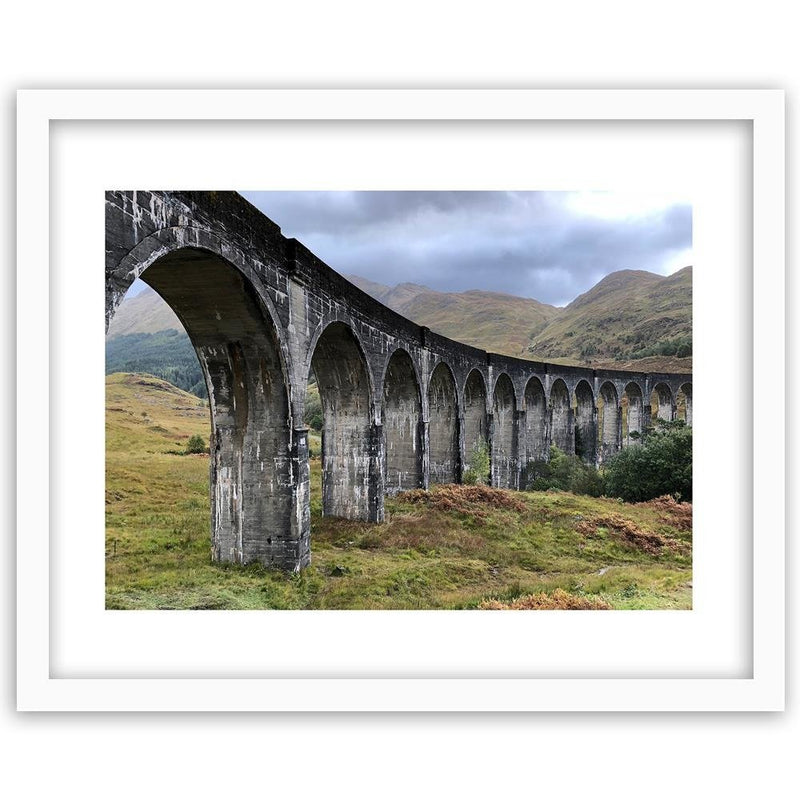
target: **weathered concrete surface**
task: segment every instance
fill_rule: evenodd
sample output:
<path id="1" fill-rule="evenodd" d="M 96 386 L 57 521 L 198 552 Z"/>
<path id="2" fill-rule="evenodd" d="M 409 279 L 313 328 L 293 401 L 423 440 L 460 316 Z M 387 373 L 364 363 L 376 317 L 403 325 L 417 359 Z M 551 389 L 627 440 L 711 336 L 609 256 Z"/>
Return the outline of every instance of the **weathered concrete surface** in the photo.
<path id="1" fill-rule="evenodd" d="M 384 433 L 386 444 L 386 491 L 391 493 L 420 487 L 424 484 L 422 464 L 423 460 L 424 434 L 420 390 L 413 363 L 408 352 L 398 349 L 393 354 L 389 362 L 383 382 L 384 391 L 382 408 Z"/>
<path id="2" fill-rule="evenodd" d="M 525 439 L 521 459 L 523 463 L 545 460 L 548 456 L 549 445 L 548 441 L 547 404 L 544 388 L 540 379 L 535 376 L 530 379 L 526 385 L 524 396 L 524 407 L 522 411 L 524 422 Z"/>
<path id="3" fill-rule="evenodd" d="M 444 362 L 440 362 L 433 371 L 430 379 L 428 393 L 430 457 L 429 478 L 431 484 L 457 483 L 460 478 L 460 465 L 458 398 L 454 377 L 450 369 Z"/>
<path id="4" fill-rule="evenodd" d="M 491 354 L 442 337 L 392 312 L 341 277 L 234 192 L 109 191 L 106 195 L 106 325 L 134 278 L 141 277 L 166 299 L 183 323 L 195 347 L 209 388 L 211 423 L 212 554 L 216 560 L 242 563 L 254 560 L 296 571 L 310 562 L 308 435 L 302 423 L 308 374 L 314 365 L 323 407 L 323 513 L 378 522 L 382 519 L 386 492 L 461 479 L 475 444 L 485 442 L 491 455 L 490 478 L 495 485 L 516 488 L 528 462 L 547 457 L 551 443 L 595 463 L 631 442 L 630 432 L 646 426 L 652 409 L 663 418 L 674 419 L 678 391 L 683 391 L 686 420 L 691 424 L 691 375 L 647 374 L 567 367 Z M 603 418 L 598 421 L 597 399 L 602 397 Z"/>
<path id="5" fill-rule="evenodd" d="M 495 384 L 494 395 L 490 457 L 491 473 L 492 486 L 506 488 L 518 488 L 518 461 L 517 457 L 518 441 L 516 403 L 513 384 L 507 374 L 501 373 Z"/>
<path id="6" fill-rule="evenodd" d="M 601 408 L 599 414 L 599 423 L 601 435 L 600 450 L 598 457 L 599 463 L 603 463 L 613 456 L 622 447 L 622 425 L 620 404 L 616 388 L 613 383 L 606 381 L 600 387 Z"/>

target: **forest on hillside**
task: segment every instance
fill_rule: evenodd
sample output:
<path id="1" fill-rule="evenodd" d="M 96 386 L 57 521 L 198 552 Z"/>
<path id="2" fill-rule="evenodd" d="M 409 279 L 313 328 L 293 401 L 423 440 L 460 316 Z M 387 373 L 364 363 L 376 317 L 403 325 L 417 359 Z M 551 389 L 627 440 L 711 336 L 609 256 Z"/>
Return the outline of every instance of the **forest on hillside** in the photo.
<path id="1" fill-rule="evenodd" d="M 180 388 L 202 398 L 207 398 L 207 389 L 197 356 L 189 338 L 185 332 L 171 329 L 150 333 L 133 333 L 106 339 L 106 375 L 121 372 L 144 372 L 163 379 Z"/>

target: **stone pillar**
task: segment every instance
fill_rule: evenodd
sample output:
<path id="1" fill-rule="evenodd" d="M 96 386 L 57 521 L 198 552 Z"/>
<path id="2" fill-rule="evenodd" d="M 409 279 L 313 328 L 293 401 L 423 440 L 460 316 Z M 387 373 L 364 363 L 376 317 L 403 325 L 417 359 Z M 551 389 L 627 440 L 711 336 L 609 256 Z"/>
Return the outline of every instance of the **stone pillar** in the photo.
<path id="1" fill-rule="evenodd" d="M 489 456 L 489 485 L 495 488 L 499 486 L 496 466 L 495 447 L 495 416 L 493 412 L 489 412 L 486 417 L 487 423 L 487 441 Z"/>
<path id="2" fill-rule="evenodd" d="M 567 448 L 565 452 L 569 455 L 575 455 L 576 451 L 575 442 L 575 414 L 572 408 L 570 407 L 567 412 L 568 430 L 572 433 L 567 444 Z"/>
<path id="3" fill-rule="evenodd" d="M 291 568 L 295 572 L 309 565 L 311 560 L 310 547 L 310 478 L 308 428 L 294 428 L 291 451 L 292 483 L 292 513 L 290 527 L 290 551 L 286 554 L 285 568 Z"/>
<path id="4" fill-rule="evenodd" d="M 385 445 L 382 424 L 374 423 L 370 426 L 369 445 L 369 468 L 368 497 L 369 521 L 379 523 L 384 521 L 385 473 Z"/>
<path id="5" fill-rule="evenodd" d="M 652 421 L 652 411 L 649 400 L 648 402 L 643 402 L 642 407 L 642 432 L 646 431 L 651 425 Z"/>
<path id="6" fill-rule="evenodd" d="M 430 442 L 429 431 L 430 425 L 429 421 L 421 419 L 419 423 L 419 441 L 421 449 L 421 488 L 428 490 L 430 483 Z"/>
<path id="7" fill-rule="evenodd" d="M 463 414 L 459 412 L 458 419 L 458 451 L 459 455 L 458 462 L 456 469 L 456 477 L 457 483 L 462 484 L 464 480 L 464 475 L 468 467 L 468 454 L 466 453 L 465 432 L 465 419 Z"/>
<path id="8" fill-rule="evenodd" d="M 512 485 L 509 487 L 518 490 L 523 487 L 523 473 L 527 458 L 526 447 L 526 410 L 522 409 L 517 409 L 515 416 L 514 459 L 514 468 L 512 474 Z"/>

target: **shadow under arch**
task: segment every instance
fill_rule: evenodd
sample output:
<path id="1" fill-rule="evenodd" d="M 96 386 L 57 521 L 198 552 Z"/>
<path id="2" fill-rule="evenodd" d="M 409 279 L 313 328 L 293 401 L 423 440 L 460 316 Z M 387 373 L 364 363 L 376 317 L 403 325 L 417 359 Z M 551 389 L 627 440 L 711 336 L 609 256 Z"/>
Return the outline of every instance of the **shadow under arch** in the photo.
<path id="1" fill-rule="evenodd" d="M 599 463 L 605 462 L 621 449 L 622 433 L 620 402 L 615 385 L 610 381 L 605 381 L 600 387 L 599 392 L 598 415 L 598 425 L 600 442 L 599 447 Z"/>
<path id="2" fill-rule="evenodd" d="M 668 384 L 661 382 L 653 387 L 650 397 L 651 418 L 667 421 L 671 421 L 674 419 L 675 407 L 672 391 Z"/>
<path id="3" fill-rule="evenodd" d="M 367 362 L 360 343 L 349 325 L 339 320 L 328 324 L 316 339 L 310 362 L 318 386 L 322 408 L 322 509 L 324 515 L 371 521 L 378 520 L 380 503 L 377 495 L 378 485 L 374 479 L 375 463 L 375 432 L 372 420 L 372 389 Z"/>
<path id="4" fill-rule="evenodd" d="M 687 426 L 692 426 L 692 382 L 684 382 L 679 388 L 676 399 L 677 413 L 677 418 L 682 419 Z"/>
<path id="5" fill-rule="evenodd" d="M 550 390 L 550 423 L 552 444 L 566 454 L 575 454 L 575 443 L 573 421 L 573 412 L 570 405 L 569 391 L 564 380 L 558 377 L 553 383 Z"/>
<path id="6" fill-rule="evenodd" d="M 429 427 L 429 480 L 431 484 L 459 483 L 461 471 L 459 440 L 458 400 L 455 379 L 451 368 L 444 362 L 439 362 L 432 372 L 428 389 Z"/>
<path id="7" fill-rule="evenodd" d="M 623 400 L 623 443 L 625 447 L 638 443 L 646 425 L 643 393 L 640 385 L 634 381 L 630 381 L 625 385 Z"/>
<path id="8" fill-rule="evenodd" d="M 202 248 L 186 246 L 167 250 L 135 270 L 141 280 L 153 288 L 178 316 L 195 349 L 208 389 L 211 421 L 210 474 L 212 559 L 240 563 L 257 560 L 269 566 L 296 569 L 310 562 L 307 528 L 295 514 L 292 450 L 287 373 L 275 322 L 252 283 L 238 267 L 216 253 Z"/>
<path id="9" fill-rule="evenodd" d="M 517 439 L 516 398 L 513 384 L 507 373 L 501 373 L 496 380 L 493 395 L 493 412 L 491 458 L 490 465 L 492 486 L 503 488 L 517 488 Z"/>
<path id="10" fill-rule="evenodd" d="M 596 460 L 596 416 L 594 394 L 591 387 L 587 381 L 583 379 L 576 384 L 574 394 L 575 424 L 575 454 L 588 463 L 594 464 Z"/>
<path id="11" fill-rule="evenodd" d="M 473 462 L 475 453 L 482 448 L 488 448 L 488 432 L 487 391 L 485 379 L 481 371 L 473 368 L 468 375 L 464 385 L 464 412 L 463 417 L 464 423 L 464 470 Z M 488 479 L 488 473 L 483 479 Z"/>
<path id="12" fill-rule="evenodd" d="M 421 487 L 423 480 L 422 445 L 422 410 L 420 386 L 411 356 L 403 349 L 397 348 L 388 360 L 383 380 L 382 401 L 382 420 L 385 439 L 385 491 L 389 493 Z"/>
<path id="13" fill-rule="evenodd" d="M 548 459 L 547 436 L 547 403 L 543 384 L 538 377 L 534 376 L 527 381 L 524 394 L 525 412 L 525 453 L 524 458 L 525 462 L 542 461 Z"/>

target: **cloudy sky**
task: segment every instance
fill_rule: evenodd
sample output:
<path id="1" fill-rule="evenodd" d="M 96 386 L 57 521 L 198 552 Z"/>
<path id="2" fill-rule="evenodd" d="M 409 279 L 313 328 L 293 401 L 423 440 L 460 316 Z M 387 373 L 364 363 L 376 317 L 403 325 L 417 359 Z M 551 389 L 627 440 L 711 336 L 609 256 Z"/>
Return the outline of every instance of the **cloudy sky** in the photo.
<path id="1" fill-rule="evenodd" d="M 692 263 L 692 205 L 674 196 L 590 192 L 403 192 L 241 192 L 246 198 L 280 226 L 285 236 L 297 238 L 331 267 L 343 274 L 353 273 L 386 285 L 412 281 L 444 292 L 483 289 L 510 293 L 564 306 L 609 273 L 621 269 L 641 269 L 666 275 Z"/>

